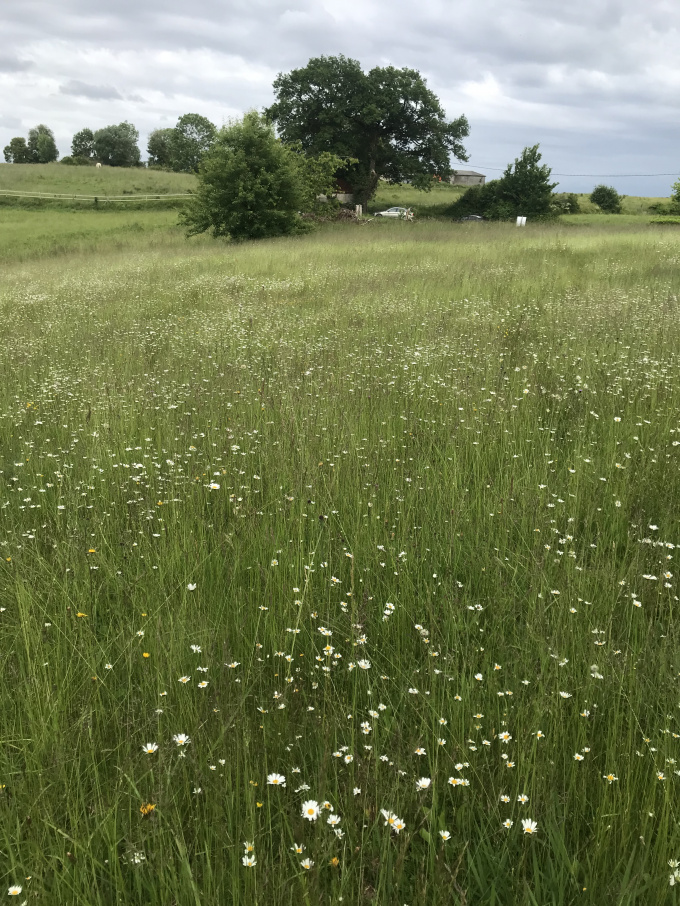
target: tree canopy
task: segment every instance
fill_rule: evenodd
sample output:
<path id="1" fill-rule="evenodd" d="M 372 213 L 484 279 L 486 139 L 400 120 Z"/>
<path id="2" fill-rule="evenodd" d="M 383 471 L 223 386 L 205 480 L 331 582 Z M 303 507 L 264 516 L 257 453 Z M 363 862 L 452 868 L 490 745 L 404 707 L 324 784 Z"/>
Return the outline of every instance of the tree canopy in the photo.
<path id="1" fill-rule="evenodd" d="M 29 130 L 27 144 L 31 162 L 40 163 L 49 163 L 57 160 L 59 156 L 53 131 L 47 126 L 43 124 L 39 125 Z"/>
<path id="2" fill-rule="evenodd" d="M 84 128 L 75 134 L 72 139 L 71 149 L 71 153 L 73 157 L 89 159 L 93 158 L 95 153 L 94 134 L 90 128 Z"/>
<path id="3" fill-rule="evenodd" d="M 449 211 L 451 215 L 457 217 L 472 214 L 479 214 L 489 219 L 502 220 L 517 216 L 548 217 L 554 214 L 553 203 L 553 190 L 558 184 L 550 182 L 551 169 L 546 165 L 540 164 L 541 156 L 538 144 L 525 148 L 519 158 L 515 159 L 514 164 L 508 164 L 503 174 L 499 179 L 491 181 L 485 185 L 472 187 L 454 203 Z"/>
<path id="4" fill-rule="evenodd" d="M 312 58 L 305 67 L 278 76 L 274 83 L 276 101 L 266 112 L 285 143 L 299 142 L 305 153 L 312 156 L 326 152 L 357 161 L 337 174 L 352 188 L 358 202 L 365 203 L 374 195 L 380 176 L 396 183 L 408 179 L 421 188 L 430 188 L 433 175 L 447 176 L 451 173 L 450 155 L 464 161 L 468 159 L 462 141 L 470 132 L 465 115 L 448 122 L 440 103 L 418 71 L 405 68 L 377 67 L 364 74 L 359 62 L 340 55 Z"/>
<path id="5" fill-rule="evenodd" d="M 208 151 L 215 139 L 217 132 L 216 128 L 212 122 L 199 114 L 189 113 L 180 117 L 170 136 L 169 149 L 172 168 L 182 172 L 198 172 L 199 165 L 204 155 Z"/>
<path id="6" fill-rule="evenodd" d="M 129 167 L 138 165 L 141 157 L 138 145 L 139 133 L 132 123 L 125 121 L 117 125 L 110 125 L 96 131 L 93 136 L 95 155 L 98 161 L 109 166 Z"/>
<path id="7" fill-rule="evenodd" d="M 31 162 L 29 150 L 25 138 L 21 137 L 15 137 L 10 140 L 8 145 L 4 147 L 3 152 L 6 163 L 13 163 L 22 164 Z"/>
<path id="8" fill-rule="evenodd" d="M 173 163 L 172 150 L 172 142 L 175 130 L 171 128 L 162 128 L 152 131 L 149 135 L 147 144 L 148 160 L 148 165 L 171 168 Z"/>
<path id="9" fill-rule="evenodd" d="M 615 188 L 601 184 L 595 187 L 589 197 L 590 201 L 598 206 L 602 212 L 606 213 L 615 214 L 621 213 L 621 198 Z"/>

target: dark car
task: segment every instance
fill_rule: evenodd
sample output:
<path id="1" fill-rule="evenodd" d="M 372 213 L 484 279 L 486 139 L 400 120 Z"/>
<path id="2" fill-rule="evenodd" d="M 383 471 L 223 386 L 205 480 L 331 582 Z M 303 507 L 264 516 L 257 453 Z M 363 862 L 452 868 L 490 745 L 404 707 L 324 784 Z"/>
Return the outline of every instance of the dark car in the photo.
<path id="1" fill-rule="evenodd" d="M 479 222 L 483 221 L 483 217 L 479 215 L 468 215 L 460 218 L 458 222 Z"/>

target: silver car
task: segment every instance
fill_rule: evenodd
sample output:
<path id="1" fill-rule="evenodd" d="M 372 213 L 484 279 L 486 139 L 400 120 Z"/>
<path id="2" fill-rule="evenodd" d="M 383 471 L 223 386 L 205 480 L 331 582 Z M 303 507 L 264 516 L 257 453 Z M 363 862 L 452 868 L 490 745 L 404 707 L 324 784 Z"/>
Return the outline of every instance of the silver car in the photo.
<path id="1" fill-rule="evenodd" d="M 383 217 L 400 219 L 405 220 L 413 220 L 413 213 L 410 208 L 398 207 L 392 207 L 384 211 L 375 213 L 374 217 Z"/>

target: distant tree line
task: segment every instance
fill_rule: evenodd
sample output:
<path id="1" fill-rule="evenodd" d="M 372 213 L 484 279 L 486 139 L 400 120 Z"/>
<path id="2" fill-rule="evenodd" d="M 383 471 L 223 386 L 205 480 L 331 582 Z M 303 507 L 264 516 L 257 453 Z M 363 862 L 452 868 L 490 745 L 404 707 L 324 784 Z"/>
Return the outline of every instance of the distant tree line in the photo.
<path id="1" fill-rule="evenodd" d="M 189 113 L 179 117 L 175 128 L 156 129 L 149 135 L 147 149 L 149 157 L 148 166 L 183 172 L 197 172 L 201 160 L 216 138 L 217 128 L 206 118 L 196 113 Z M 139 132 L 133 124 L 126 121 L 116 125 L 110 125 L 94 131 L 89 128 L 82 129 L 73 136 L 70 155 L 62 158 L 61 163 L 69 165 L 92 165 L 96 163 L 116 167 L 134 167 L 142 165 L 139 144 Z M 22 137 L 14 137 L 4 149 L 4 158 L 7 163 L 49 163 L 58 160 L 59 156 L 53 132 L 49 127 L 42 124 L 29 131 L 28 140 Z"/>

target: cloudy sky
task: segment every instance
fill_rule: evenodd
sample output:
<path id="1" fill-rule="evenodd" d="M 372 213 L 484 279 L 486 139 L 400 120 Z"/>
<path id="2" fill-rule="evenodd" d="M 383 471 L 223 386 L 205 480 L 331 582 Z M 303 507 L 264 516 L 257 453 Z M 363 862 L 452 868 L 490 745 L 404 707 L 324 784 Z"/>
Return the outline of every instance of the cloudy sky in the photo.
<path id="1" fill-rule="evenodd" d="M 0 147 L 42 121 L 53 128 L 62 155 L 69 153 L 72 134 L 86 125 L 93 129 L 127 119 L 140 129 L 142 150 L 152 128 L 174 125 L 179 114 L 198 111 L 218 124 L 251 108 L 259 108 L 272 102 L 271 84 L 278 72 L 304 65 L 311 56 L 342 53 L 359 60 L 366 69 L 379 64 L 420 69 L 452 118 L 466 113 L 472 129 L 467 144 L 471 166 L 493 177 L 526 146 L 540 142 L 544 158 L 556 174 L 589 174 L 584 176 L 556 175 L 562 190 L 586 191 L 602 181 L 627 194 L 666 195 L 680 172 L 680 2 L 671 0 L 448 0 L 191 0 L 1 0 L 0 7 Z M 627 178 L 608 174 L 674 174 Z"/>

